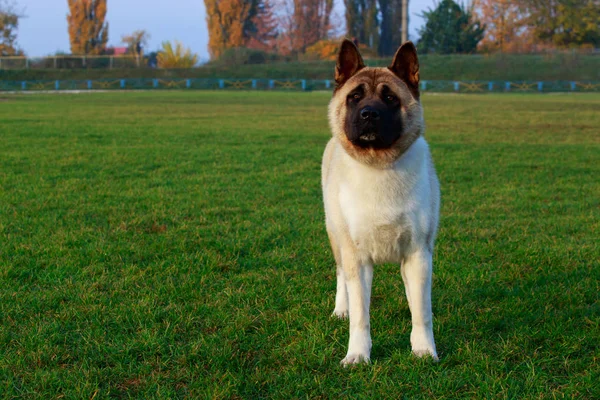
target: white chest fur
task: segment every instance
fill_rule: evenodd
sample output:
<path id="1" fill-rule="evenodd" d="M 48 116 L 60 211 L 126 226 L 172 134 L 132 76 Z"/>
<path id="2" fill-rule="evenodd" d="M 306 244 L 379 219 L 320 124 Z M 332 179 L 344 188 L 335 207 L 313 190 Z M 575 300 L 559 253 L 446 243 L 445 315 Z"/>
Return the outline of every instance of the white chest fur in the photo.
<path id="1" fill-rule="evenodd" d="M 379 169 L 360 164 L 345 153 L 341 154 L 344 164 L 343 174 L 337 177 L 337 195 L 338 211 L 344 222 L 345 227 L 358 252 L 360 258 L 368 262 L 400 262 L 413 247 L 423 244 L 432 228 L 432 218 L 436 218 L 431 200 L 432 192 L 428 147 L 424 139 L 420 138 L 410 148 L 390 169 Z"/>

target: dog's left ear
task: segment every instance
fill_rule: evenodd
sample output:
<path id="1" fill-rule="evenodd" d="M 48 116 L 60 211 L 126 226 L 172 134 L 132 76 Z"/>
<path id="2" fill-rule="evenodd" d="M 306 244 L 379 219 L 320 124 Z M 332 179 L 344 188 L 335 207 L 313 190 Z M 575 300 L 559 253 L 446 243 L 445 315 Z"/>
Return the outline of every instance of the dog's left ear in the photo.
<path id="1" fill-rule="evenodd" d="M 397 76 L 405 82 L 415 97 L 419 99 L 419 63 L 416 48 L 412 42 L 408 41 L 401 45 L 394 57 L 392 63 L 388 68 Z"/>

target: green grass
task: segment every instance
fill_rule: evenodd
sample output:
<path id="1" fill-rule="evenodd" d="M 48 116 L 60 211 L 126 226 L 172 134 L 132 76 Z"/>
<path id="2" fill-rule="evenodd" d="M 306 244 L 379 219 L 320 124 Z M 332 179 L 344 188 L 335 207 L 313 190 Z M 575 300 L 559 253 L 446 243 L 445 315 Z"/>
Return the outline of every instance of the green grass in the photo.
<path id="1" fill-rule="evenodd" d="M 550 55 L 511 55 L 501 54 L 488 56 L 480 55 L 421 55 L 421 79 L 432 80 L 508 80 L 555 81 L 559 80 L 576 81 L 584 80 L 600 81 L 600 56 L 571 53 Z M 65 80 L 74 79 L 79 80 L 109 78 L 115 79 L 124 78 L 257 78 L 280 79 L 294 78 L 303 79 L 333 79 L 334 61 L 317 61 L 315 62 L 295 62 L 252 65 L 228 65 L 210 64 L 190 70 L 167 70 L 146 68 L 138 69 L 88 69 L 66 70 L 37 69 L 25 70 L 0 70 L 0 80 L 51 80 L 58 79 Z M 386 66 L 390 64 L 390 59 L 366 60 L 368 65 Z"/>
<path id="2" fill-rule="evenodd" d="M 442 186 L 442 220 L 434 258 L 433 310 L 439 363 L 414 358 L 409 351 L 410 317 L 397 265 L 384 265 L 375 269 L 372 311 L 373 364 L 345 369 L 338 364 L 347 349 L 348 323 L 329 318 L 334 306 L 335 271 L 325 232 L 320 189 L 320 155 L 329 136 L 326 119 L 327 93 L 179 92 L 150 92 L 67 95 L 11 95 L 0 99 L 0 397 L 5 398 L 345 398 L 600 398 L 600 284 L 600 95 L 424 95 L 428 136 Z"/>

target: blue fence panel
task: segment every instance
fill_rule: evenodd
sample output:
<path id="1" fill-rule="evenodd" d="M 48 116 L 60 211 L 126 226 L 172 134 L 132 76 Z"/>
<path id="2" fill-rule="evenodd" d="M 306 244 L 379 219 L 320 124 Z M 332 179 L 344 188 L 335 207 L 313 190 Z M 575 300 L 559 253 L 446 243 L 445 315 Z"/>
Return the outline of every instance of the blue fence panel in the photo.
<path id="1" fill-rule="evenodd" d="M 427 80 L 425 90 L 422 84 L 422 92 L 455 92 L 455 82 L 453 81 L 431 80 Z"/>
<path id="2" fill-rule="evenodd" d="M 166 89 L 229 90 L 259 90 L 310 91 L 321 90 L 330 91 L 333 85 L 331 80 L 313 79 L 249 79 L 183 78 L 129 78 L 125 79 L 66 80 L 8 81 L 0 81 L 0 91 L 47 91 L 76 90 L 153 89 L 157 90 Z M 461 81 L 424 80 L 419 84 L 422 92 L 488 93 L 493 92 L 539 93 L 558 92 L 600 92 L 600 81 Z"/>

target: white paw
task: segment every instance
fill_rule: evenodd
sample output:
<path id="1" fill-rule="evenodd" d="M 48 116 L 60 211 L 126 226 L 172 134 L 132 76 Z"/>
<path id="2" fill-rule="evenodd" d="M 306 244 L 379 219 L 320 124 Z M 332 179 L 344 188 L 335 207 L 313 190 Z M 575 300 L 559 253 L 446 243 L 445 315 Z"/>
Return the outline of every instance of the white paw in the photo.
<path id="1" fill-rule="evenodd" d="M 362 363 L 368 364 L 370 362 L 370 358 L 367 354 L 355 353 L 353 354 L 348 354 L 345 358 L 341 360 L 341 365 L 345 367 L 349 366 L 350 365 L 356 365 Z"/>
<path id="2" fill-rule="evenodd" d="M 348 309 L 339 309 L 335 308 L 331 316 L 334 317 L 336 317 L 340 319 L 347 319 L 349 314 L 348 313 Z"/>
<path id="3" fill-rule="evenodd" d="M 433 337 L 433 333 L 431 329 L 415 328 L 413 327 L 411 334 L 411 346 L 413 354 L 418 357 L 423 357 L 428 356 L 432 357 L 434 361 L 438 361 L 438 358 L 436 350 L 435 342 Z"/>
<path id="4" fill-rule="evenodd" d="M 431 357 L 435 362 L 439 361 L 439 359 L 435 350 L 428 349 L 418 350 L 413 349 L 412 351 L 415 356 L 420 358 L 427 357 Z"/>

